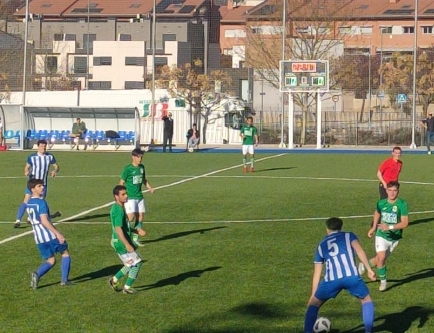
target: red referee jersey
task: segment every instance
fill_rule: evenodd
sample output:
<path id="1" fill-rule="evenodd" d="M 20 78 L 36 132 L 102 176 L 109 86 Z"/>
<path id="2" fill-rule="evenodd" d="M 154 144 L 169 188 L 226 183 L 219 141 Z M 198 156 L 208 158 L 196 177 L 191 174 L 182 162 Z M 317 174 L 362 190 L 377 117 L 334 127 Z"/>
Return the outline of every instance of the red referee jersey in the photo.
<path id="1" fill-rule="evenodd" d="M 387 159 L 380 165 L 379 170 L 382 174 L 384 181 L 387 183 L 391 181 L 398 181 L 398 178 L 401 171 L 402 167 L 403 164 L 401 160 L 396 160 L 395 161 L 393 157 Z"/>

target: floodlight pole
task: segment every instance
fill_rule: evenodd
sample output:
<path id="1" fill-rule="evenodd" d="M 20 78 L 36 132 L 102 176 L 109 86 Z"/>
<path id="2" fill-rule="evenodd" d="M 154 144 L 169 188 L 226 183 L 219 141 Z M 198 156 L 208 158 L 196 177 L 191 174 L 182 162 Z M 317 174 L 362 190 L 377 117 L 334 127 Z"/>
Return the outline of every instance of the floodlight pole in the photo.
<path id="1" fill-rule="evenodd" d="M 152 18 L 153 16 L 152 27 L 152 67 L 153 65 L 152 72 L 152 80 L 151 95 L 150 112 L 152 119 L 151 133 L 151 137 L 150 146 L 154 146 L 155 142 L 154 140 L 155 122 L 155 116 L 154 112 L 156 108 L 155 105 L 155 66 L 156 32 L 156 0 L 153 0 L 153 13 Z"/>
<path id="2" fill-rule="evenodd" d="M 293 149 L 294 147 L 294 140 L 293 136 L 294 130 L 294 120 L 293 122 L 294 116 L 293 97 L 292 91 L 290 90 L 289 89 L 288 96 L 288 149 Z"/>
<path id="3" fill-rule="evenodd" d="M 27 70 L 27 59 L 28 37 L 28 31 L 29 9 L 29 0 L 26 0 L 25 21 L 25 32 L 23 49 L 23 69 L 22 96 L 22 100 L 20 108 L 20 142 L 19 147 L 21 150 L 24 149 L 24 140 L 25 136 L 24 129 L 24 107 L 26 103 L 26 92 Z"/>
<path id="4" fill-rule="evenodd" d="M 322 113 L 321 108 L 322 110 L 321 101 L 321 96 L 319 88 L 317 91 L 317 112 L 316 116 L 317 120 L 317 149 L 321 149 L 322 147 L 321 139 L 322 137 Z"/>
<path id="5" fill-rule="evenodd" d="M 283 0 L 283 4 L 282 23 L 282 60 L 285 61 L 286 47 L 286 18 L 287 20 L 286 13 L 286 0 Z M 285 147 L 284 138 L 284 109 L 285 111 L 284 100 L 285 92 L 281 92 L 281 140 L 279 146 L 281 148 Z"/>
<path id="6" fill-rule="evenodd" d="M 418 0 L 414 0 L 415 13 L 414 18 L 414 32 L 413 61 L 413 90 L 412 113 L 412 141 L 410 147 L 410 149 L 416 149 L 417 147 L 415 141 L 415 133 L 416 111 L 416 90 L 417 68 L 417 43 L 418 31 L 417 27 L 418 17 Z"/>

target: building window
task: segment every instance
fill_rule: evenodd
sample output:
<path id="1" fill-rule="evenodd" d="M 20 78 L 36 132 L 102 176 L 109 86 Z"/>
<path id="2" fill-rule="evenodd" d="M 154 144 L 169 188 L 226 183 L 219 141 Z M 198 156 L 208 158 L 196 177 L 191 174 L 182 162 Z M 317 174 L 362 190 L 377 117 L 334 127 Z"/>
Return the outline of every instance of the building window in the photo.
<path id="1" fill-rule="evenodd" d="M 64 37 L 64 34 L 62 33 L 55 33 L 54 36 L 54 41 L 63 41 Z"/>
<path id="2" fill-rule="evenodd" d="M 423 26 L 421 27 L 422 29 L 422 33 L 425 34 L 432 34 L 433 32 L 433 26 Z"/>
<path id="3" fill-rule="evenodd" d="M 132 39 L 131 34 L 119 34 L 119 36 L 118 40 L 121 41 L 131 41 Z"/>
<path id="4" fill-rule="evenodd" d="M 83 48 L 86 49 L 89 47 L 90 50 L 94 49 L 93 48 L 93 43 L 96 39 L 96 34 L 83 34 Z"/>
<path id="5" fill-rule="evenodd" d="M 74 73 L 79 74 L 86 74 L 87 72 L 87 57 L 83 57 L 78 56 L 74 57 Z"/>
<path id="6" fill-rule="evenodd" d="M 261 34 L 261 27 L 251 27 L 251 30 L 252 34 Z"/>
<path id="7" fill-rule="evenodd" d="M 128 66 L 144 66 L 145 64 L 145 58 L 143 57 L 125 57 L 125 65 Z"/>
<path id="8" fill-rule="evenodd" d="M 125 81 L 125 89 L 143 89 L 145 88 L 144 83 L 143 81 Z"/>
<path id="9" fill-rule="evenodd" d="M 74 34 L 65 34 L 64 40 L 67 41 L 76 41 L 76 35 Z"/>
<path id="10" fill-rule="evenodd" d="M 96 66 L 111 66 L 112 64 L 112 57 L 104 56 L 106 57 L 94 57 L 93 60 L 93 65 Z"/>
<path id="11" fill-rule="evenodd" d="M 89 84 L 89 90 L 110 90 L 111 88 L 111 81 L 90 81 Z"/>
<path id="12" fill-rule="evenodd" d="M 406 34 L 414 34 L 414 26 L 411 26 L 407 27 L 403 27 L 403 33 Z"/>
<path id="13" fill-rule="evenodd" d="M 392 34 L 392 26 L 387 26 L 389 27 L 380 27 L 380 33 L 385 34 Z"/>
<path id="14" fill-rule="evenodd" d="M 352 28 L 349 26 L 343 26 L 338 28 L 339 30 L 339 34 L 351 34 L 352 32 Z"/>
<path id="15" fill-rule="evenodd" d="M 57 65 L 57 56 L 47 56 L 45 60 L 45 73 L 51 73 L 49 74 L 57 73 L 58 66 Z"/>

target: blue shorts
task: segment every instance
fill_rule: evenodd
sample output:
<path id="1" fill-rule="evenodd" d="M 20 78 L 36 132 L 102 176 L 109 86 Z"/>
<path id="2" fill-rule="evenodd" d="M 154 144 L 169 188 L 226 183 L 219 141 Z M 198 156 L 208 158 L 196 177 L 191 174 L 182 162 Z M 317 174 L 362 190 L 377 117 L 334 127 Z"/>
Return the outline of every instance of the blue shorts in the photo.
<path id="1" fill-rule="evenodd" d="M 44 190 L 42 196 L 43 199 L 45 199 L 47 195 L 48 190 L 48 186 L 46 185 L 44 185 Z M 32 194 L 30 190 L 26 187 L 25 192 L 25 194 L 31 195 Z"/>
<path id="2" fill-rule="evenodd" d="M 48 242 L 37 244 L 37 246 L 41 255 L 41 257 L 45 260 L 46 260 L 51 257 L 52 257 L 57 253 L 61 253 L 67 250 L 68 250 L 68 246 L 67 242 L 62 243 L 61 245 L 58 239 L 55 239 Z"/>
<path id="3" fill-rule="evenodd" d="M 325 301 L 329 299 L 334 298 L 338 295 L 341 290 L 346 290 L 353 296 L 357 298 L 361 299 L 369 295 L 370 293 L 368 288 L 362 279 L 362 278 L 358 276 L 353 277 L 345 278 L 327 282 L 323 280 L 321 281 L 315 294 L 316 298 L 322 301 Z"/>

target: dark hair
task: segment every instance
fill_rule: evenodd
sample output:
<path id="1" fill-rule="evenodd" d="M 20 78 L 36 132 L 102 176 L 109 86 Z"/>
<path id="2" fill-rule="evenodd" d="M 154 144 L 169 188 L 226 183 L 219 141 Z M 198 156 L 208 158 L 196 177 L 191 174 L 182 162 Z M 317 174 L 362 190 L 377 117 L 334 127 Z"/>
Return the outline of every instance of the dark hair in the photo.
<path id="1" fill-rule="evenodd" d="M 78 117 L 77 119 L 76 117 L 76 121 L 79 120 L 80 120 L 82 119 Z"/>
<path id="2" fill-rule="evenodd" d="M 142 156 L 144 154 L 143 150 L 139 149 L 141 148 L 137 148 L 132 151 L 132 156 Z"/>
<path id="3" fill-rule="evenodd" d="M 44 182 L 42 180 L 33 178 L 29 180 L 28 179 L 27 186 L 28 190 L 30 190 L 30 191 L 38 185 L 44 185 Z"/>
<path id="4" fill-rule="evenodd" d="M 343 223 L 342 219 L 341 219 L 337 217 L 332 217 L 330 218 L 325 221 L 327 228 L 328 229 L 332 231 L 338 231 L 342 229 Z"/>
<path id="5" fill-rule="evenodd" d="M 397 187 L 398 191 L 399 190 L 400 184 L 398 181 L 391 181 L 387 183 L 387 188 L 396 187 Z"/>
<path id="6" fill-rule="evenodd" d="M 253 121 L 253 117 L 252 116 L 248 116 L 246 119 L 246 120 L 250 120 L 249 119 Z"/>
<path id="7" fill-rule="evenodd" d="M 198 125 L 195 123 L 193 123 L 193 127 L 196 126 Z"/>
<path id="8" fill-rule="evenodd" d="M 113 190 L 113 194 L 114 196 L 118 196 L 120 191 L 126 190 L 126 187 L 123 185 L 116 185 Z"/>
<path id="9" fill-rule="evenodd" d="M 37 141 L 37 145 L 39 148 L 39 145 L 44 144 L 42 145 L 47 145 L 48 144 L 46 140 L 42 139 Z"/>
<path id="10" fill-rule="evenodd" d="M 402 152 L 402 150 L 399 146 L 395 146 L 394 148 L 393 146 L 392 152 L 396 150 L 400 150 L 398 151 Z"/>

